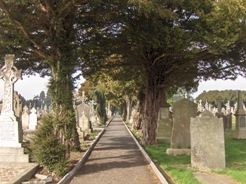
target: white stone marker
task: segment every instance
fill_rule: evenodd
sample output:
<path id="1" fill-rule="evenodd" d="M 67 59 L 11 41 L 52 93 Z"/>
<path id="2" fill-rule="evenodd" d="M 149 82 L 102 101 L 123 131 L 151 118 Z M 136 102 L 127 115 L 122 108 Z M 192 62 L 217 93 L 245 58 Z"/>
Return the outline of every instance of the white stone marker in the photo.
<path id="1" fill-rule="evenodd" d="M 13 103 L 14 83 L 19 79 L 21 78 L 21 70 L 17 70 L 17 68 L 13 65 L 14 55 L 6 55 L 5 58 L 5 65 L 1 68 L 0 73 L 0 78 L 4 80 L 4 90 L 3 103 L 0 118 L 0 147 L 21 147 L 21 143 L 20 145 L 21 139 L 20 132 L 21 128 L 21 124 L 17 121 L 15 115 L 14 116 Z"/>
<path id="2" fill-rule="evenodd" d="M 29 130 L 36 130 L 37 126 L 37 113 L 35 108 L 34 107 L 31 109 L 31 113 L 29 119 Z"/>
<path id="3" fill-rule="evenodd" d="M 211 112 L 205 111 L 199 116 L 201 117 L 191 118 L 190 130 L 191 134 L 191 163 L 192 167 L 197 168 L 201 170 L 220 169 L 225 168 L 225 155 L 224 136 L 223 119 L 215 117 Z"/>
<path id="4" fill-rule="evenodd" d="M 27 106 L 24 106 L 22 116 L 21 115 L 22 122 L 22 126 L 23 130 L 25 130 L 29 128 L 29 110 Z"/>

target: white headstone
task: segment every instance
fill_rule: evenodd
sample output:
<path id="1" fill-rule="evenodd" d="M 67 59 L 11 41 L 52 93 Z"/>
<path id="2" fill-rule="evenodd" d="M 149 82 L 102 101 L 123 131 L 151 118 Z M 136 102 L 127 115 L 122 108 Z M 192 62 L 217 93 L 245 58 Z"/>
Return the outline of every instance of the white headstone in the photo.
<path id="1" fill-rule="evenodd" d="M 82 111 L 82 114 L 79 118 L 79 126 L 81 130 L 81 131 L 85 131 L 89 129 L 90 127 L 88 116 L 87 118 L 84 112 L 85 111 Z"/>
<path id="2" fill-rule="evenodd" d="M 36 130 L 37 126 L 37 113 L 35 108 L 33 107 L 31 110 L 31 111 L 29 119 L 29 130 Z"/>
<path id="3" fill-rule="evenodd" d="M 25 130 L 29 128 L 29 110 L 27 106 L 24 106 L 23 111 L 21 118 L 22 122 L 22 126 L 23 130 Z"/>

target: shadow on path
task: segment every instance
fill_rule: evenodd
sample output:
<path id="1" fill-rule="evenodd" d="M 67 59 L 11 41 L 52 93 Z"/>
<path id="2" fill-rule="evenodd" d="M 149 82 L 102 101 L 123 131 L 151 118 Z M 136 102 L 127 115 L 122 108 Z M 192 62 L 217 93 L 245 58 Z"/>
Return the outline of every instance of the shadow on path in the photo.
<path id="1" fill-rule="evenodd" d="M 75 184 L 137 184 L 155 184 L 160 183 L 156 181 L 158 181 L 150 169 L 147 163 L 134 141 L 129 134 L 126 129 L 123 123 L 120 119 L 115 118 L 107 128 L 104 134 L 101 138 L 92 152 L 87 162 L 79 171 L 70 183 Z"/>

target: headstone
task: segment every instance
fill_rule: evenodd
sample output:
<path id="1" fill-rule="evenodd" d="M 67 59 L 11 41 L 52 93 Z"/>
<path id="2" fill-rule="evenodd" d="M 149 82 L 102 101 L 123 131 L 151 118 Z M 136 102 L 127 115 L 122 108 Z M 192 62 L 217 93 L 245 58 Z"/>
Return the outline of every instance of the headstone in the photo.
<path id="1" fill-rule="evenodd" d="M 246 113 L 244 109 L 243 108 L 243 104 L 242 95 L 240 91 L 238 91 L 238 106 L 237 110 L 235 114 L 236 118 L 236 127 L 235 138 L 240 139 L 246 139 Z"/>
<path id="2" fill-rule="evenodd" d="M 136 116 L 137 112 L 137 108 L 135 107 L 136 108 L 132 108 L 131 118 L 130 116 L 129 124 L 133 125 L 135 116 Z"/>
<path id="3" fill-rule="evenodd" d="M 202 100 L 200 98 L 198 105 L 198 109 L 197 107 L 198 111 L 199 112 L 203 112 L 203 108 L 204 109 L 202 104 Z"/>
<path id="4" fill-rule="evenodd" d="M 209 110 L 209 104 L 207 100 L 206 99 L 205 106 L 205 110 Z"/>
<path id="5" fill-rule="evenodd" d="M 85 114 L 83 110 L 81 117 L 80 115 L 79 120 L 79 126 L 81 131 L 87 131 L 90 127 L 90 123 L 88 118 Z"/>
<path id="6" fill-rule="evenodd" d="M 171 155 L 186 154 L 190 154 L 190 118 L 192 117 L 196 117 L 197 113 L 197 105 L 194 103 L 186 99 L 182 99 L 182 100 L 176 102 L 173 106 L 173 125 L 171 139 L 171 148 L 167 150 L 167 154 Z"/>
<path id="7" fill-rule="evenodd" d="M 24 106 L 22 116 L 21 115 L 22 126 L 23 130 L 29 129 L 29 110 L 27 106 Z"/>
<path id="8" fill-rule="evenodd" d="M 157 136 L 157 140 L 159 143 L 164 142 L 170 143 L 170 141 L 172 130 L 172 125 L 173 125 L 172 121 L 170 117 L 169 106 L 169 104 L 165 104 L 167 105 L 160 107 L 159 113 L 158 114 L 157 129 L 156 134 Z"/>
<path id="9" fill-rule="evenodd" d="M 14 110 L 14 113 L 16 117 L 21 118 L 22 110 L 22 99 L 21 95 L 19 95 L 15 90 L 14 92 L 14 108 L 13 106 Z"/>
<path id="10" fill-rule="evenodd" d="M 231 113 L 229 114 L 223 115 L 222 118 L 223 116 L 224 129 L 232 129 L 232 114 Z"/>
<path id="11" fill-rule="evenodd" d="M 29 130 L 36 130 L 37 126 L 37 113 L 35 108 L 33 107 L 31 110 L 31 111 L 29 119 Z"/>
<path id="12" fill-rule="evenodd" d="M 224 135 L 224 131 L 222 118 L 218 118 L 213 116 L 213 114 L 208 111 L 204 111 L 200 116 L 201 117 L 191 118 L 191 123 L 190 127 L 191 135 L 191 163 L 192 167 L 202 170 L 221 169 L 225 168 L 225 156 Z"/>
<path id="13" fill-rule="evenodd" d="M 21 71 L 16 68 L 13 64 L 14 59 L 14 55 L 5 55 L 5 65 L 1 68 L 0 72 L 0 76 L 4 81 L 4 88 L 3 103 L 0 118 L 0 162 L 28 162 L 28 155 L 24 155 L 23 147 L 21 149 L 22 136 L 22 132 L 21 123 L 16 120 L 16 116 L 14 115 L 13 98 L 14 84 L 17 80 L 21 78 Z"/>

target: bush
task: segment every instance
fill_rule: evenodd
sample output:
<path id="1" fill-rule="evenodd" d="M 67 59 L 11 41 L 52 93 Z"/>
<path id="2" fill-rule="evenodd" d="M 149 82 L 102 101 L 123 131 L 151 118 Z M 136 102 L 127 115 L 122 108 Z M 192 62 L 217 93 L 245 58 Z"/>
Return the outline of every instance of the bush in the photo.
<path id="1" fill-rule="evenodd" d="M 41 123 L 39 127 L 36 132 L 31 144 L 31 147 L 33 154 L 34 159 L 40 164 L 46 167 L 47 167 L 50 172 L 54 172 L 55 174 L 60 176 L 65 173 L 67 169 L 67 165 L 66 150 L 65 146 L 60 143 L 58 139 L 55 135 L 54 127 L 55 121 L 54 117 L 51 115 L 47 115 L 49 116 L 46 116 L 41 119 Z"/>

